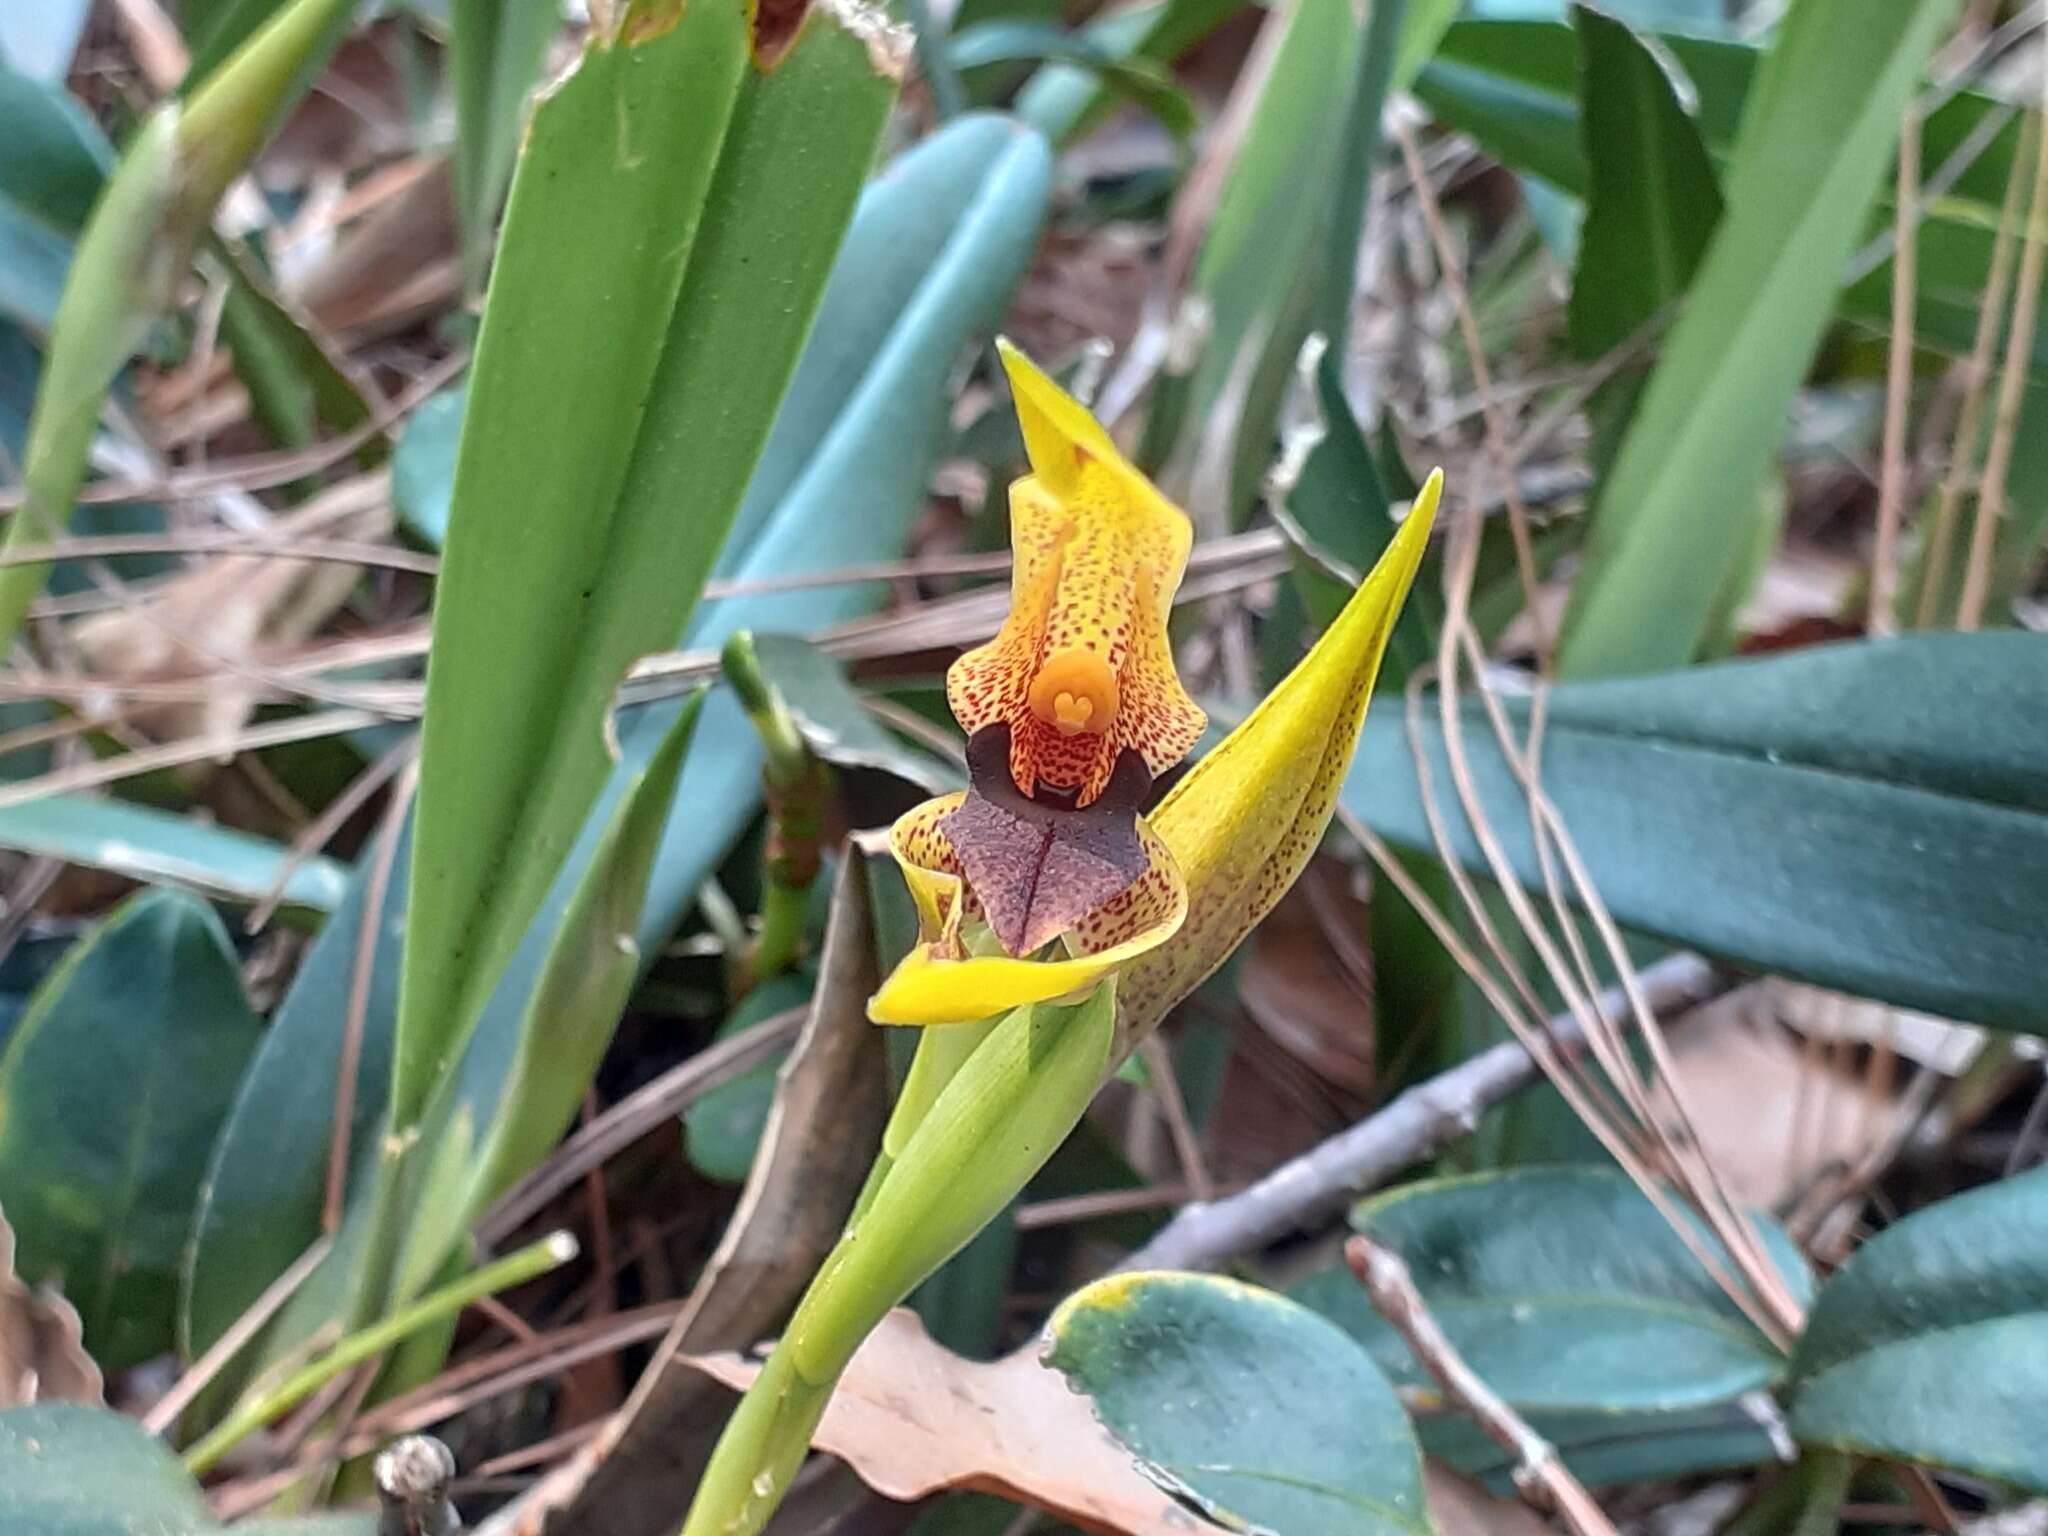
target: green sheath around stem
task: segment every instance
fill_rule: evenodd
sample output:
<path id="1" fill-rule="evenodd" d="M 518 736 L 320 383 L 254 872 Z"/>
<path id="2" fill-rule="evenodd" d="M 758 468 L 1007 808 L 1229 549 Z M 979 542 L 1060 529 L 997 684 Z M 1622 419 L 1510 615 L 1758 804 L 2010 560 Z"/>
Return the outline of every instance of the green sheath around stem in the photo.
<path id="1" fill-rule="evenodd" d="M 933 1100 L 807 1290 L 787 1330 L 721 1436 L 682 1531 L 684 1536 L 753 1536 L 762 1529 L 800 1465 L 833 1388 L 862 1341 L 883 1318 L 1003 1209 L 1078 1123 L 1106 1072 L 1115 1018 L 1114 983 L 1105 983 L 1077 1007 L 1034 1005 L 1002 1016 Z"/>

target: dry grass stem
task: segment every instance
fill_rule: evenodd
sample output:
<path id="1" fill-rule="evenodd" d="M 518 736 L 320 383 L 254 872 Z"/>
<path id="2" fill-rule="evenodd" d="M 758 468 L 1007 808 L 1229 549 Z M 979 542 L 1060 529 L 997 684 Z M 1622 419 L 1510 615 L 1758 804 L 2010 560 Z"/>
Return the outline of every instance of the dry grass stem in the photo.
<path id="1" fill-rule="evenodd" d="M 1416 1359 L 1456 1405 L 1517 1462 L 1510 1477 L 1521 1497 L 1540 1513 L 1557 1515 L 1575 1536 L 1618 1536 L 1618 1532 L 1591 1496 L 1565 1466 L 1556 1448 L 1540 1435 L 1463 1360 L 1426 1307 L 1401 1256 L 1359 1234 L 1346 1242 L 1345 1257 L 1379 1314 L 1399 1333 Z"/>
<path id="2" fill-rule="evenodd" d="M 1867 624 L 1872 635 L 1889 635 L 1897 631 L 1899 536 L 1904 504 L 1908 494 L 1907 414 L 1911 399 L 1920 161 L 1920 120 L 1916 109 L 1910 106 L 1902 118 L 1897 155 L 1895 239 L 1881 478 Z"/>

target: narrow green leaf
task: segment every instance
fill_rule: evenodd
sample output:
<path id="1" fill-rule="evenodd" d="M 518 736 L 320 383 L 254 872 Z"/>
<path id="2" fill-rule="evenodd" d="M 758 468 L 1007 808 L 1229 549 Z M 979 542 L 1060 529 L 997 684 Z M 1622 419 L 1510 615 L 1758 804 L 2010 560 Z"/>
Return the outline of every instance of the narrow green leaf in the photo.
<path id="1" fill-rule="evenodd" d="M 513 169 L 527 98 L 535 83 L 547 43 L 561 21 L 560 0 L 452 0 L 450 62 L 456 105 L 455 184 L 465 282 L 471 293 L 481 293 L 498 207 Z"/>
<path id="2" fill-rule="evenodd" d="M 1147 58 L 1119 52 L 1082 32 L 1075 32 L 1052 22 L 1007 21 L 985 23 L 953 34 L 946 45 L 952 67 L 963 70 L 998 64 L 1058 62 L 1093 74 L 1114 95 L 1124 97 L 1150 112 L 1176 139 L 1187 140 L 1197 124 L 1192 104 L 1161 67 Z"/>
<path id="3" fill-rule="evenodd" d="M 280 447 L 304 447 L 316 441 L 324 431 L 341 435 L 371 420 L 370 387 L 351 361 L 325 344 L 304 319 L 273 294 L 248 252 L 218 246 L 217 252 L 229 267 L 229 281 L 220 317 L 221 338 L 227 343 L 235 374 L 249 392 L 252 413 L 272 443 Z M 376 436 L 354 458 L 359 467 L 372 468 L 389 453 L 385 439 Z"/>
<path id="4" fill-rule="evenodd" d="M 2042 1458 L 2040 1404 L 2048 1398 L 2048 1166 L 1949 1198 L 1888 1228 L 1867 1242 L 1821 1290 L 1795 1354 L 1791 1426 L 1801 1443 L 1954 1467 L 2038 1493 L 2048 1492 L 2048 1465 Z"/>
<path id="5" fill-rule="evenodd" d="M 923 482 L 946 436 L 948 376 L 966 339 L 996 323 L 1034 247 L 1046 204 L 1051 156 L 1037 135 L 999 118 L 980 114 L 958 120 L 891 163 L 864 194 L 805 350 L 717 570 L 745 581 L 811 573 L 897 554 L 923 502 Z M 271 1026 L 216 1151 L 182 1301 L 190 1347 L 203 1349 L 318 1236 L 338 1059 L 369 855 L 313 948 Z M 733 700 L 723 690 L 710 696 L 656 859 L 637 935 L 644 954 L 661 944 L 694 903 L 703 879 L 756 810 L 760 749 Z M 628 710 L 619 720 L 621 762 L 469 1041 L 459 1076 L 467 1083 L 505 1072 L 517 1048 L 526 997 L 602 821 L 655 750 L 682 706 L 680 700 Z M 401 846 L 378 929 L 350 1143 L 359 1150 L 374 1141 L 388 1091 L 408 852 Z M 876 589 L 856 586 L 771 592 L 709 604 L 683 637 L 689 646 L 713 648 L 739 626 L 806 628 L 865 612 L 877 599 Z M 335 1256 L 273 1327 L 265 1349 L 273 1355 L 347 1309 L 358 1233 L 345 1223 Z"/>
<path id="6" fill-rule="evenodd" d="M 396 1125 L 411 1126 L 460 1049 L 612 769 L 602 733 L 613 691 L 633 657 L 668 645 L 691 610 L 766 439 L 896 84 L 860 39 L 822 10 L 771 74 L 750 65 L 745 13 L 725 6 L 692 6 L 665 32 L 594 41 L 578 71 L 541 104 L 517 175 L 469 386 L 429 674 L 412 876 L 415 942 L 407 946 L 392 1107 Z M 517 508 L 515 536 L 499 523 Z"/>
<path id="7" fill-rule="evenodd" d="M 65 531 L 107 389 L 152 320 L 167 303 L 218 197 L 261 147 L 340 35 L 353 0 L 294 0 L 203 81 L 186 102 L 166 105 L 146 120 L 103 190 L 76 248 L 54 318 L 23 466 L 24 505 L 8 522 L 0 551 L 50 541 Z M 46 564 L 0 566 L 0 646 L 12 642 L 49 573 Z"/>
<path id="8" fill-rule="evenodd" d="M 210 897 L 247 903 L 258 901 L 270 891 L 285 862 L 285 850 L 262 838 L 139 804 L 81 794 L 59 794 L 0 809 L 0 848 L 40 855 L 150 883 L 185 886 Z M 341 900 L 347 877 L 343 868 L 328 858 L 314 854 L 299 862 L 287 881 L 283 897 L 288 905 L 314 911 L 329 911 Z"/>
<path id="9" fill-rule="evenodd" d="M 307 951 L 239 1084 L 200 1185 L 180 1284 L 179 1331 L 181 1351 L 192 1357 L 209 1347 L 319 1235 L 339 1080 L 359 942 L 380 850 L 374 841 L 363 852 L 341 901 Z M 403 825 L 382 904 L 372 919 L 372 963 L 358 1031 L 359 1054 L 351 1104 L 349 1146 L 359 1152 L 373 1145 L 380 1128 L 390 1072 L 400 944 L 405 918 L 403 870 L 409 841 L 410 818 Z"/>
<path id="10" fill-rule="evenodd" d="M 1076 35 L 1100 54 L 1136 65 L 1167 66 L 1242 8 L 1246 0 L 1157 0 L 1153 3 L 1118 8 L 1095 17 Z M 1015 96 L 1014 109 L 1018 116 L 1038 128 L 1052 143 L 1064 147 L 1113 109 L 1117 96 L 1112 82 L 1097 70 L 1054 60 L 1035 72 Z"/>
<path id="11" fill-rule="evenodd" d="M 1426 1536 L 1430 1526 L 1423 1497 L 1420 1457 L 1399 1399 L 1372 1359 L 1332 1324 L 1284 1297 L 1234 1281 L 1205 1275 L 1141 1273 L 1100 1280 L 1069 1297 L 1048 1321 L 1045 1360 L 1092 1400 L 1096 1414 L 1153 1478 L 1193 1503 L 1216 1523 L 1233 1530 L 1286 1532 L 1288 1536 Z"/>
<path id="12" fill-rule="evenodd" d="M 407 1236 L 395 1294 L 409 1297 L 424 1287 L 493 1199 L 532 1168 L 558 1143 L 582 1107 L 642 963 L 636 933 L 649 874 L 702 702 L 693 694 L 611 815 L 554 929 L 537 974 L 516 1000 L 521 1014 L 516 1046 L 508 1062 L 491 1062 L 480 1088 L 460 1074 L 450 1080 L 425 1121 L 432 1171 L 405 1224 Z"/>
<path id="13" fill-rule="evenodd" d="M 29 1280 L 56 1279 L 81 1316 L 88 1348 L 107 1369 L 125 1368 L 172 1347 L 176 1284 L 202 1169 L 261 1030 L 244 997 L 233 953 L 212 909 L 180 892 L 144 892 L 125 901 L 42 983 L 0 1058 L 0 1183 L 19 1242 L 17 1267 Z"/>
<path id="14" fill-rule="evenodd" d="M 1582 111 L 1580 123 L 1589 175 L 1589 194 L 1570 300 L 1569 333 L 1575 352 L 1591 359 L 1622 343 L 1687 289 L 1722 212 L 1719 188 L 1705 146 L 1656 57 L 1623 24 L 1578 4 L 1572 18 L 1579 41 Z"/>
<path id="15" fill-rule="evenodd" d="M 1622 924 L 1762 970 L 1987 1025 L 2048 1033 L 2048 975 L 2033 915 L 2048 903 L 2048 636 L 1986 632 L 1843 644 L 1636 679 L 1556 686 L 1545 700 L 1541 777 L 1604 900 Z M 1392 711 L 1369 717 L 1343 798 L 1384 836 L 1409 849 L 1434 850 L 1403 718 Z M 1544 889 L 1526 802 L 1477 704 L 1460 718 L 1479 800 L 1520 881 Z M 1432 699 L 1421 710 L 1420 743 L 1461 864 L 1478 871 L 1488 866 L 1456 807 Z M 1526 731 L 1526 704 L 1508 700 L 1508 714 Z"/>
<path id="16" fill-rule="evenodd" d="M 873 768 L 889 772 L 936 795 L 965 787 L 965 773 L 957 766 L 892 734 L 866 707 L 840 664 L 801 637 L 787 634 L 762 634 L 754 636 L 754 650 L 760 671 L 780 695 L 808 749 L 820 760 L 840 766 Z"/>
<path id="17" fill-rule="evenodd" d="M 1862 231 L 1907 102 L 1937 33 L 1956 9 L 1953 0 L 1893 0 L 1891 26 L 1869 26 L 1859 0 L 1796 0 L 1784 21 L 1748 107 L 1727 177 L 1728 208 L 1599 496 L 1559 655 L 1561 675 L 1587 676 L 1679 665 L 1699 652 L 1715 597 L 1750 545 L 1748 509 L 1764 505 L 1757 493 L 1784 429 L 1785 414 L 1834 306 L 1842 269 Z"/>

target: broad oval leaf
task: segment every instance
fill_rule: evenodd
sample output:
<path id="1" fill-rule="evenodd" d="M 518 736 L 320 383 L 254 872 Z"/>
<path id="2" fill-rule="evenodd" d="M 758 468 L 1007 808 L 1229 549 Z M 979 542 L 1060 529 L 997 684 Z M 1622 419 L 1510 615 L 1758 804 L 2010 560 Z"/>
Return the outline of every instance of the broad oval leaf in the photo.
<path id="1" fill-rule="evenodd" d="M 1791 1426 L 1801 1442 L 1953 1467 L 2041 1493 L 2048 1492 L 2048 1458 L 2044 1458 L 2042 1404 L 2048 1401 L 2048 1166 L 1951 1197 L 1882 1231 L 1857 1251 L 1821 1291 L 1795 1353 Z"/>
<path id="2" fill-rule="evenodd" d="M 1402 1254 L 1430 1308 L 1464 1358 L 1506 1400 L 1518 1409 L 1555 1413 L 1671 1412 L 1719 1402 L 1772 1383 L 1787 1369 L 1783 1355 L 1749 1323 L 1654 1205 L 1619 1171 L 1590 1167 L 1542 1167 L 1419 1182 L 1360 1203 L 1352 1224 Z M 1362 1342 L 1394 1380 L 1432 1390 L 1403 1343 L 1359 1294 L 1346 1294 L 1333 1279 L 1314 1291 L 1315 1302 Z M 1804 1294 L 1807 1279 L 1796 1249 L 1776 1228 L 1762 1224 L 1763 1236 L 1796 1294 Z M 1701 1239 L 1712 1253 L 1719 1247 L 1700 1229 Z"/>
<path id="3" fill-rule="evenodd" d="M 1422 1493 L 1420 1457 L 1399 1399 L 1372 1359 L 1331 1323 L 1284 1297 L 1227 1279 L 1194 1274 L 1138 1273 L 1101 1280 L 1068 1297 L 1047 1325 L 1045 1360 L 1092 1400 L 1098 1416 L 1151 1476 L 1230 1530 L 1284 1532 L 1288 1536 L 1417 1536 L 1429 1529 Z"/>
<path id="4" fill-rule="evenodd" d="M 197 1485 L 168 1447 L 123 1413 L 71 1404 L 38 1404 L 0 1412 L 0 1527 L 11 1536 L 106 1536 L 111 1530 L 149 1536 L 224 1536 L 229 1528 L 214 1520 Z M 371 1536 L 374 1522 L 368 1514 L 343 1514 L 292 1519 L 267 1519 L 237 1524 L 233 1530 L 253 1536 Z"/>
<path id="5" fill-rule="evenodd" d="M 2039 912 L 2048 909 L 2048 636 L 1986 632 L 1840 644 L 1634 679 L 1556 686 L 1546 701 L 1540 776 L 1604 900 L 1623 924 L 1757 968 L 1989 1026 L 2048 1032 L 2048 966 L 2039 937 Z M 1410 849 L 1434 850 L 1401 712 L 1387 709 L 1369 717 L 1344 798 L 1381 835 Z M 1479 799 L 1521 882 L 1542 891 L 1526 802 L 1477 705 L 1460 717 Z M 1418 720 L 1424 758 L 1459 861 L 1477 871 L 1488 866 L 1458 811 L 1432 698 Z M 1526 740 L 1527 702 L 1506 700 L 1507 710 Z"/>
<path id="6" fill-rule="evenodd" d="M 260 1033 L 220 921 L 206 905 L 181 892 L 143 892 L 122 903 L 41 985 L 0 1059 L 0 1182 L 19 1241 L 17 1267 L 29 1283 L 54 1278 L 81 1315 L 88 1347 L 104 1367 L 120 1369 L 167 1350 L 173 1344 L 176 1285 L 202 1170 Z"/>

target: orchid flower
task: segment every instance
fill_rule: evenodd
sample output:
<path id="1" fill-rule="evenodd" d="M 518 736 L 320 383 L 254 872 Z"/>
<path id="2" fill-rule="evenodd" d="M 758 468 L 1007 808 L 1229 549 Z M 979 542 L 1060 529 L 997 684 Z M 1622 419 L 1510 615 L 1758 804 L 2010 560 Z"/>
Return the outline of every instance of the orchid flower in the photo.
<path id="1" fill-rule="evenodd" d="M 1154 780 L 1191 750 L 1205 723 L 1173 672 L 1165 619 L 1190 547 L 1188 520 L 1125 460 L 1086 410 L 1007 344 L 1002 348 L 1033 472 L 1011 489 L 1016 562 L 1010 612 L 994 641 L 962 657 L 948 674 L 949 703 L 969 736 L 970 789 L 917 806 L 896 823 L 889 842 L 919 911 L 920 940 L 869 1003 L 874 1020 L 927 1026 L 855 1213 L 717 1444 L 682 1536 L 750 1536 L 764 1527 L 801 1462 L 836 1381 L 875 1324 L 1002 1210 L 1072 1130 L 1120 1058 L 1221 963 L 1300 875 L 1329 822 L 1392 627 L 1419 565 L 1442 489 L 1432 473 L 1377 565 L 1302 662 L 1145 817 L 1138 812 Z"/>

